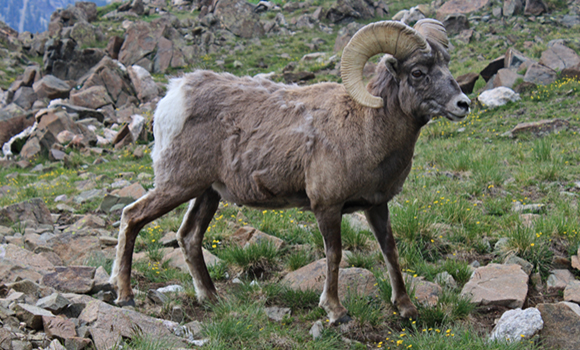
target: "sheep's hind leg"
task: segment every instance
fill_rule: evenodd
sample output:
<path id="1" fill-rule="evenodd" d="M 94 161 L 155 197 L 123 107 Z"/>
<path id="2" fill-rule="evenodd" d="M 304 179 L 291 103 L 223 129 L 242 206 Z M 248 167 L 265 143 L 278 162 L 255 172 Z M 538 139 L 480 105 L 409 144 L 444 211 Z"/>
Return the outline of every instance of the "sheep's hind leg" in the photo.
<path id="1" fill-rule="evenodd" d="M 208 300 L 212 301 L 216 299 L 217 292 L 208 272 L 203 256 L 202 249 L 202 241 L 205 233 L 219 205 L 220 197 L 218 193 L 211 188 L 209 188 L 200 196 L 190 202 L 188 210 L 178 231 L 177 237 L 195 286 L 196 294 L 198 301 Z"/>
<path id="2" fill-rule="evenodd" d="M 344 323 L 350 321 L 347 311 L 341 304 L 338 295 L 338 285 L 339 265 L 342 257 L 341 236 L 341 224 L 342 216 L 340 210 L 335 210 L 323 212 L 315 213 L 318 223 L 320 231 L 324 239 L 327 265 L 327 270 L 324 288 L 320 300 L 319 306 L 323 308 L 327 313 L 331 324 L 335 324 Z"/>
<path id="3" fill-rule="evenodd" d="M 388 205 L 386 203 L 372 208 L 364 212 L 374 232 L 376 238 L 380 246 L 387 265 L 389 275 L 392 287 L 392 295 L 391 300 L 395 306 L 399 309 L 400 315 L 404 318 L 416 318 L 418 315 L 416 307 L 413 304 L 406 291 L 405 285 L 400 268 L 398 260 L 398 253 L 390 222 Z"/>
<path id="4" fill-rule="evenodd" d="M 118 297 L 115 303 L 120 306 L 135 305 L 133 298 L 133 294 L 130 283 L 132 259 L 136 237 L 141 229 L 148 223 L 156 219 L 170 211 L 182 203 L 194 197 L 190 191 L 185 191 L 181 188 L 177 189 L 171 189 L 164 191 L 157 189 L 151 191 L 132 204 L 126 207 L 123 211 L 116 250 L 116 256 L 110 280 L 110 283 L 117 289 Z"/>

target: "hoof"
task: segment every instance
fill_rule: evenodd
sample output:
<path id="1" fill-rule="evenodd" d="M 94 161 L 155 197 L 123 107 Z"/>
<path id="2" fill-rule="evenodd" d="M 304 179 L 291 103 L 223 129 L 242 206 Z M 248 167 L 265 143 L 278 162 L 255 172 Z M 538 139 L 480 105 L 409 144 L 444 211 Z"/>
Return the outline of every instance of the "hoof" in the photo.
<path id="1" fill-rule="evenodd" d="M 123 307 L 127 306 L 134 307 L 136 306 L 135 302 L 133 298 L 126 300 L 116 300 L 115 303 L 118 307 Z"/>
<path id="2" fill-rule="evenodd" d="M 415 319 L 418 317 L 418 313 L 417 309 L 408 296 L 405 297 L 396 302 L 395 305 L 399 311 L 399 313 L 402 318 L 409 319 Z"/>
<path id="3" fill-rule="evenodd" d="M 403 318 L 416 320 L 418 316 L 418 312 L 415 306 L 411 305 L 412 306 L 403 307 L 399 306 L 400 316 Z"/>
<path id="4" fill-rule="evenodd" d="M 332 321 L 331 325 L 336 326 L 349 323 L 352 319 L 348 314 L 344 314 L 344 315 L 333 322 Z"/>

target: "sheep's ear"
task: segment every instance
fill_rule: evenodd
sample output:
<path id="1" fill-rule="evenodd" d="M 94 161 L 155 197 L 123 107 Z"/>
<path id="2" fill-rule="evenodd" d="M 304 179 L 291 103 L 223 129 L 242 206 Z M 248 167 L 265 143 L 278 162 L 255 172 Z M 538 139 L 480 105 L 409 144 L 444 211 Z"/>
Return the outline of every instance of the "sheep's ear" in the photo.
<path id="1" fill-rule="evenodd" d="M 397 81 L 398 79 L 398 61 L 394 56 L 390 55 L 385 55 L 384 62 L 386 68 Z"/>

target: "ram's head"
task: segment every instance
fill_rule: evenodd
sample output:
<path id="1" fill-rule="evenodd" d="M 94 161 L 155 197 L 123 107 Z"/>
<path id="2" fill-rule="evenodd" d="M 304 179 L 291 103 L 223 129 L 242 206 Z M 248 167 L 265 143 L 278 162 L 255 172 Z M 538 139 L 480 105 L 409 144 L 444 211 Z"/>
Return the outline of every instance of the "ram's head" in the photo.
<path id="1" fill-rule="evenodd" d="M 356 33 L 344 50 L 341 64 L 343 84 L 353 99 L 363 106 L 373 108 L 385 108 L 384 98 L 388 95 L 385 84 L 374 90 L 372 95 L 363 84 L 362 70 L 369 58 L 377 54 L 387 54 L 381 61 L 398 86 L 397 94 L 399 107 L 407 114 L 426 121 L 436 116 L 443 116 L 454 121 L 462 120 L 469 113 L 470 99 L 461 90 L 448 69 L 449 55 L 447 51 L 449 43 L 444 27 L 440 22 L 430 19 L 419 20 L 413 29 L 400 22 L 392 21 L 385 21 L 369 24 Z"/>

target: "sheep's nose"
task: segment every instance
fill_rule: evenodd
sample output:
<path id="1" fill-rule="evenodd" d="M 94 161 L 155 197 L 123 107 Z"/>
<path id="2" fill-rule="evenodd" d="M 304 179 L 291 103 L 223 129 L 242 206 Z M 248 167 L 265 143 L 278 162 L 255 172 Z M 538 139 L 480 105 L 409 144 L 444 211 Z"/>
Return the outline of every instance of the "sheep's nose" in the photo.
<path id="1" fill-rule="evenodd" d="M 470 112 L 470 108 L 471 100 L 463 93 L 462 93 L 455 96 L 448 104 L 448 110 L 453 114 L 459 117 L 465 116 Z"/>
<path id="2" fill-rule="evenodd" d="M 463 97 L 457 101 L 457 107 L 460 109 L 464 110 L 466 114 L 469 113 L 470 105 L 471 101 L 470 100 L 466 95 L 462 94 L 464 96 L 460 96 Z"/>

